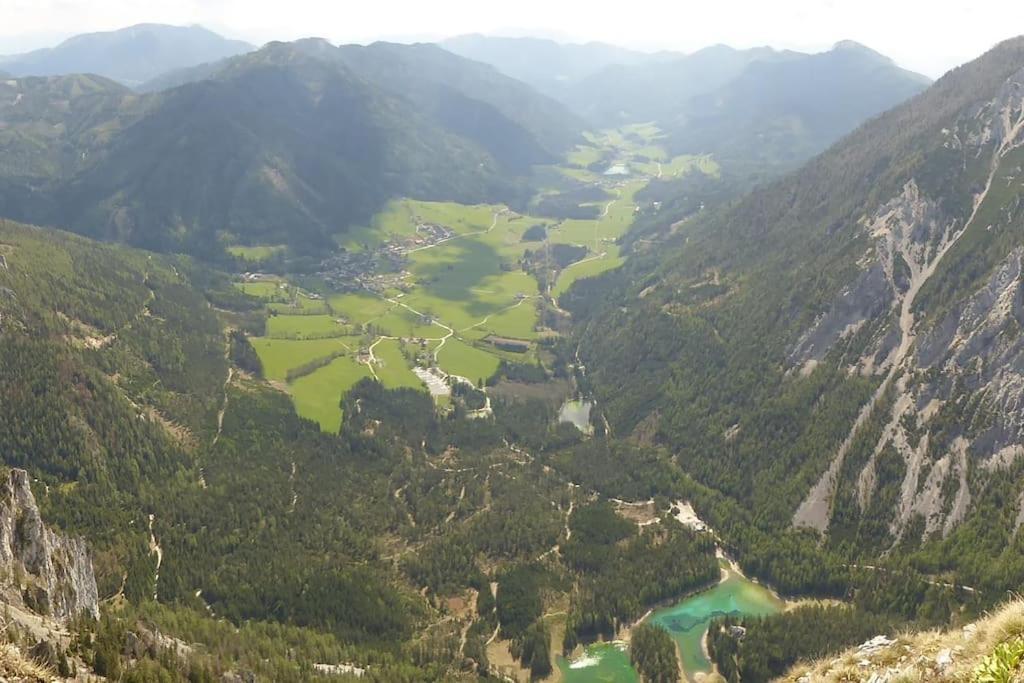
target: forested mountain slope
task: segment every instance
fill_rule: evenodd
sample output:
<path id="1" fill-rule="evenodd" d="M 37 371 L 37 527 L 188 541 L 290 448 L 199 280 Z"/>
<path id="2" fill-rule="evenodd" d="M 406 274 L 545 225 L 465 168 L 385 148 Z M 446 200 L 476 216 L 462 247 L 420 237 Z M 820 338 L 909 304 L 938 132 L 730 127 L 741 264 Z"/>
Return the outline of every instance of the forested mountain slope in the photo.
<path id="1" fill-rule="evenodd" d="M 497 651 L 527 671 L 547 672 L 557 651 L 614 632 L 656 603 L 718 580 L 714 540 L 678 523 L 665 506 L 644 503 L 651 519 L 642 527 L 621 512 L 617 498 L 680 500 L 696 489 L 657 450 L 625 451 L 582 443 L 574 426 L 556 424 L 546 402 L 491 400 L 495 418 L 469 420 L 461 410 L 439 415 L 427 393 L 406 389 L 390 391 L 366 380 L 345 396 L 341 433 L 328 434 L 296 415 L 289 399 L 258 377 L 259 364 L 239 329 L 262 329 L 261 307 L 219 275 L 185 257 L 151 254 L 51 230 L 0 221 L 0 403 L 18 408 L 0 411 L 0 450 L 7 465 L 27 468 L 43 519 L 87 540 L 104 618 L 75 624 L 75 637 L 57 646 L 100 673 L 129 672 L 139 680 L 204 680 L 237 675 L 284 681 L 310 680 L 314 664 L 360 668 L 370 681 L 474 680 L 491 672 L 488 651 Z M 637 467 L 622 471 L 623 458 L 635 459 Z"/>
<path id="2" fill-rule="evenodd" d="M 0 66 L 5 71 L 16 76 L 54 76 L 85 73 L 99 75 L 130 85 L 136 85 L 154 78 L 162 73 L 224 58 L 251 51 L 254 47 L 242 41 L 230 40 L 199 26 L 173 26 L 157 24 L 141 24 L 117 30 L 77 35 L 51 48 L 45 48 L 18 55 L 0 56 Z"/>
<path id="3" fill-rule="evenodd" d="M 161 250 L 189 251 L 215 257 L 223 241 L 290 243 L 303 250 L 319 252 L 349 225 L 369 219 L 389 198 L 400 196 L 464 201 L 524 201 L 530 194 L 523 178 L 532 164 L 550 162 L 575 142 L 580 125 L 563 107 L 488 68 L 429 46 L 376 46 L 344 50 L 314 40 L 271 44 L 260 51 L 229 60 L 209 79 L 146 95 L 137 95 L 105 79 L 85 76 L 17 79 L 0 84 L 0 194 L 4 215 Z"/>
<path id="4" fill-rule="evenodd" d="M 579 321 L 580 359 L 614 435 L 671 447 L 682 469 L 754 510 L 757 523 L 765 529 L 809 528 L 825 536 L 826 548 L 847 562 L 888 554 L 929 573 L 955 572 L 963 583 L 997 593 L 1024 580 L 1019 563 L 1024 414 L 1021 410 L 1024 286 L 1020 277 L 1024 232 L 1024 40 L 1018 37 L 948 74 L 925 92 L 863 126 L 793 175 L 761 188 L 733 206 L 679 223 L 666 214 L 652 221 L 673 248 L 638 252 L 624 270 L 578 286 L 560 301 Z"/>
<path id="5" fill-rule="evenodd" d="M 585 46 L 544 44 L 544 49 L 527 49 L 511 39 L 475 36 L 443 42 L 442 47 L 493 65 L 505 73 L 529 82 L 567 105 L 596 128 L 654 121 L 667 135 L 667 145 L 673 153 L 712 153 L 728 169 L 742 173 L 774 174 L 791 169 L 828 147 L 863 121 L 915 95 L 930 84 L 929 78 L 901 69 L 889 59 L 861 45 L 846 40 L 817 55 L 761 48 L 739 50 L 723 45 L 710 46 L 690 54 L 665 53 L 647 54 L 606 50 L 583 66 L 574 67 Z"/>
<path id="6" fill-rule="evenodd" d="M 851 41 L 844 41 L 825 52 L 816 54 L 778 53 L 752 56 L 743 70 L 719 88 L 697 94 L 662 117 L 671 138 L 670 145 L 675 151 L 712 153 L 725 162 L 734 161 L 791 168 L 823 150 L 866 120 L 908 99 L 928 86 L 931 79 L 900 68 L 885 56 Z"/>

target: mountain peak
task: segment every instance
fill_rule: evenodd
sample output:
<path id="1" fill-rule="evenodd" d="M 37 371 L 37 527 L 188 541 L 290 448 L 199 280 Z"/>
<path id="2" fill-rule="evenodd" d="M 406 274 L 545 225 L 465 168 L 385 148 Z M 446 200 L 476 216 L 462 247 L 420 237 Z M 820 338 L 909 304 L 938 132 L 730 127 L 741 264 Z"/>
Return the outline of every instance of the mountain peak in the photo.
<path id="1" fill-rule="evenodd" d="M 891 62 L 891 59 L 867 46 L 854 40 L 849 39 L 845 39 L 837 42 L 830 48 L 829 52 L 841 52 L 856 53 Z"/>
<path id="2" fill-rule="evenodd" d="M 251 51 L 253 46 L 241 41 L 227 39 L 200 25 L 178 26 L 164 24 L 142 23 L 114 30 L 80 34 L 67 39 L 53 47 L 39 49 L 28 53 L 3 58 L 4 70 L 16 76 L 49 76 L 79 73 L 94 73 L 128 84 L 138 84 L 175 69 L 185 68 Z"/>

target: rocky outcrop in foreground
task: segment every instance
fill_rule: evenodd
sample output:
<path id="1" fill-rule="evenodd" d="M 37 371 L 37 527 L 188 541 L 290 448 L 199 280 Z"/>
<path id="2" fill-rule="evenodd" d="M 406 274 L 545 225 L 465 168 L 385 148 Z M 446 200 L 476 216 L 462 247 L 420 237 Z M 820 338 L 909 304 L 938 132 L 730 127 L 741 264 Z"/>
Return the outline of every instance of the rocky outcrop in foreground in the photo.
<path id="1" fill-rule="evenodd" d="M 1024 600 L 1016 600 L 1006 604 L 992 614 L 973 623 L 949 630 L 876 636 L 857 647 L 811 664 L 798 664 L 785 676 L 777 680 L 789 683 L 936 683 L 1006 681 L 1023 681 L 1024 675 Z"/>
<path id="2" fill-rule="evenodd" d="M 51 530 L 43 522 L 25 470 L 12 469 L 5 475 L 0 474 L 0 591 L 10 603 L 23 605 L 34 612 L 63 622 L 84 612 L 98 618 L 98 593 L 92 565 L 84 539 L 66 537 Z"/>

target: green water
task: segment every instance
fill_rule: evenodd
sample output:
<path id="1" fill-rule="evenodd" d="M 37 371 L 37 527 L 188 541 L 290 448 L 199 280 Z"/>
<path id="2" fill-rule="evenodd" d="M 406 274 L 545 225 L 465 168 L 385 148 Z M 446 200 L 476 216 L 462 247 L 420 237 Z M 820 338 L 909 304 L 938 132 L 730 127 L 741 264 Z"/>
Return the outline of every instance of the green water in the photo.
<path id="1" fill-rule="evenodd" d="M 692 680 L 695 673 L 710 671 L 710 663 L 703 653 L 701 642 L 711 620 L 726 615 L 760 616 L 776 613 L 782 609 L 782 603 L 764 588 L 731 571 L 725 581 L 705 591 L 682 600 L 678 604 L 655 611 L 647 620 L 665 628 L 675 640 L 680 650 L 686 674 Z M 566 683 L 634 683 L 639 679 L 630 664 L 628 651 L 623 644 L 597 643 L 587 647 L 582 655 L 570 661 L 559 657 L 558 664 Z"/>
<path id="2" fill-rule="evenodd" d="M 598 643 L 587 646 L 583 654 L 571 660 L 559 657 L 558 665 L 565 683 L 636 683 L 639 679 L 630 663 L 628 649 L 624 642 Z"/>
<path id="3" fill-rule="evenodd" d="M 710 663 L 704 655 L 701 643 L 710 621 L 715 618 L 727 615 L 765 616 L 782 610 L 783 604 L 766 589 L 731 571 L 725 581 L 708 590 L 686 599 L 674 606 L 655 611 L 647 620 L 665 628 L 678 644 L 686 673 L 691 679 L 696 672 L 710 672 Z"/>

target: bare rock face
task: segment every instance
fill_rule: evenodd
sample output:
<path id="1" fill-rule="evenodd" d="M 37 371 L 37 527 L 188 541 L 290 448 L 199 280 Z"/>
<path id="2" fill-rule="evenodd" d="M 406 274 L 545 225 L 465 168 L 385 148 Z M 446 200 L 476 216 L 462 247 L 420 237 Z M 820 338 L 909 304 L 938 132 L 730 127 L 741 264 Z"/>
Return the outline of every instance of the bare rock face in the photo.
<path id="1" fill-rule="evenodd" d="M 794 513 L 793 525 L 828 533 L 840 487 L 853 492 L 861 513 L 866 513 L 881 485 L 878 463 L 887 453 L 903 462 L 890 465 L 886 477 L 901 476 L 898 500 L 879 502 L 891 516 L 888 529 L 894 543 L 923 519 L 922 538 L 948 534 L 963 521 L 984 488 L 984 477 L 998 477 L 1024 455 L 1024 264 L 1024 246 L 1012 239 L 1005 240 L 1005 251 L 978 255 L 986 263 L 985 280 L 939 269 L 950 252 L 987 239 L 987 233 L 1021 236 L 1024 141 L 1024 73 L 1021 69 L 1002 86 L 995 98 L 963 112 L 953 127 L 934 132 L 943 143 L 937 164 L 952 171 L 940 185 L 926 175 L 905 180 L 902 190 L 859 220 L 866 248 L 857 263 L 860 271 L 789 349 L 789 371 L 805 374 L 821 363 L 833 363 L 853 374 L 879 378 L 880 382 L 826 468 Z M 872 417 L 881 418 L 882 427 L 873 449 L 844 471 L 846 457 Z M 944 288 L 918 297 L 937 273 Z M 1024 525 L 1024 495 L 1022 491 L 1017 526 Z M 846 347 L 839 343 L 858 334 L 858 344 Z"/>
<path id="2" fill-rule="evenodd" d="M 8 591 L 13 594 L 18 592 L 26 607 L 38 613 L 63 621 L 85 612 L 98 619 L 98 596 L 94 573 L 86 544 L 83 539 L 64 537 L 47 528 L 41 518 L 37 504 L 32 493 L 27 472 L 20 469 L 11 469 L 6 477 L 0 477 L 0 570 L 10 583 Z"/>

